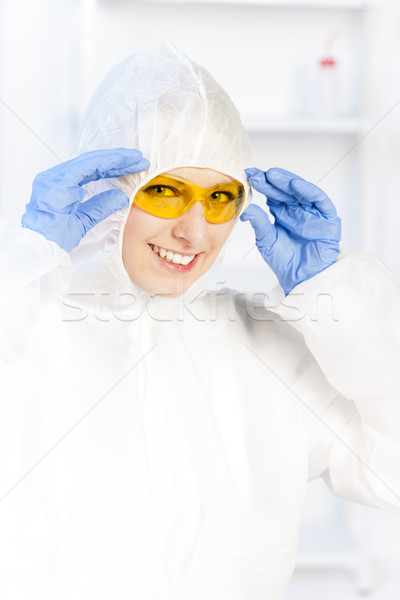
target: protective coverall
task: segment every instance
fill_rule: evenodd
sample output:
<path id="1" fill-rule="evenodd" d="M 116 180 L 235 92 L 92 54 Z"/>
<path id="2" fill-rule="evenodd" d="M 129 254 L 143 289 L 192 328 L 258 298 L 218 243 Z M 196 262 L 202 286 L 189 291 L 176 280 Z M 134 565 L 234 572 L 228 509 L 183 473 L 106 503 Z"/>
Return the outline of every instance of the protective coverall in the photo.
<path id="1" fill-rule="evenodd" d="M 3 221 L 1 231 L 1 358 L 0 597 L 9 600 L 132 600 L 279 600 L 293 571 L 300 519 L 308 480 L 322 476 L 335 495 L 400 514 L 400 283 L 376 258 L 355 250 L 343 250 L 335 264 L 298 286 L 285 298 L 279 287 L 261 301 L 231 289 L 208 292 L 206 273 L 182 296 L 175 298 L 147 295 L 132 284 L 121 261 L 121 240 L 129 206 L 96 225 L 70 254 L 40 234 Z M 203 166 L 244 180 L 243 167 L 248 166 L 244 133 L 233 106 L 220 101 L 215 81 L 168 45 L 127 59 L 106 76 L 85 114 L 76 152 L 115 147 L 139 148 L 151 162 L 150 171 L 112 182 L 133 196 L 145 179 L 179 166 Z M 89 196 L 111 184 L 101 181 L 88 188 Z"/>

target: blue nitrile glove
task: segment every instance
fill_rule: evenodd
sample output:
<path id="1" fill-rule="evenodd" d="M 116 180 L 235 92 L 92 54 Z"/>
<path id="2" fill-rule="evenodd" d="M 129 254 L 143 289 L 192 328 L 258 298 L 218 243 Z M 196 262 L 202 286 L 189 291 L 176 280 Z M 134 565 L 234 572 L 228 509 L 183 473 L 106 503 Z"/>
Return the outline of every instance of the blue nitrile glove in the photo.
<path id="1" fill-rule="evenodd" d="M 83 202 L 86 193 L 82 185 L 104 178 L 114 178 L 146 170 L 150 164 L 147 159 L 142 158 L 142 153 L 137 150 L 119 148 L 88 152 L 38 174 L 34 180 L 30 202 L 26 206 L 26 211 L 21 220 L 22 226 L 44 235 L 48 240 L 56 242 L 60 247 L 69 252 L 75 247 L 91 228 L 115 212 L 128 206 L 129 200 L 125 193 L 119 189 L 108 190 L 100 193 Z"/>
<path id="2" fill-rule="evenodd" d="M 250 204 L 239 218 L 243 221 L 249 220 L 255 231 L 256 237 L 256 245 L 266 263 L 271 267 L 286 295 L 298 284 L 314 276 L 334 263 L 339 252 L 339 243 L 341 236 L 341 221 L 332 202 L 322 190 L 313 184 L 290 172 L 279 168 L 271 168 L 266 173 L 254 167 L 245 171 L 251 186 L 267 196 L 267 204 L 276 222 L 272 224 L 266 212 L 257 204 Z"/>

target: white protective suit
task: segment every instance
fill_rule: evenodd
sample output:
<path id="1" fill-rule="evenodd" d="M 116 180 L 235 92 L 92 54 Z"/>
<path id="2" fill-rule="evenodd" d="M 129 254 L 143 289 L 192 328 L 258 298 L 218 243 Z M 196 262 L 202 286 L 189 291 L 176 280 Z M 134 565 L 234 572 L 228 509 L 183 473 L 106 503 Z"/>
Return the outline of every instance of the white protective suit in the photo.
<path id="1" fill-rule="evenodd" d="M 38 233 L 2 222 L 0 247 L 1 277 L 0 596 L 1 600 L 280 600 L 292 573 L 307 481 L 322 475 L 334 493 L 353 501 L 400 513 L 400 284 L 376 258 L 354 250 L 342 251 L 336 264 L 297 287 L 284 299 L 280 287 L 261 302 L 230 289 L 208 292 L 205 274 L 181 298 L 149 296 L 132 285 L 121 260 L 121 241 L 129 206 L 97 225 L 69 255 Z M 246 138 L 235 108 L 209 74 L 166 43 L 129 58 L 113 69 L 94 95 L 83 122 L 77 153 L 100 148 L 137 147 L 151 162 L 150 171 L 112 182 L 133 196 L 137 187 L 157 174 L 177 166 L 208 167 L 232 175 L 247 185 L 243 170 L 248 164 Z M 89 196 L 110 185 L 110 181 L 90 185 Z"/>

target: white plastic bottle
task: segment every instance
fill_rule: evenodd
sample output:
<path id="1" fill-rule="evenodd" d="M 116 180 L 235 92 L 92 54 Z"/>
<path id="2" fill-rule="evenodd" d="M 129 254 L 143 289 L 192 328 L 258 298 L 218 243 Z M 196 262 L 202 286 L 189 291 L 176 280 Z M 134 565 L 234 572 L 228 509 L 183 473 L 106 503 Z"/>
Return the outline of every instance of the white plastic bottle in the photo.
<path id="1" fill-rule="evenodd" d="M 338 78 L 338 69 L 337 62 L 332 56 L 326 56 L 318 62 L 317 87 L 318 90 L 316 111 L 318 116 L 325 117 L 334 117 L 339 115 L 339 91 L 338 87 L 339 83 Z"/>

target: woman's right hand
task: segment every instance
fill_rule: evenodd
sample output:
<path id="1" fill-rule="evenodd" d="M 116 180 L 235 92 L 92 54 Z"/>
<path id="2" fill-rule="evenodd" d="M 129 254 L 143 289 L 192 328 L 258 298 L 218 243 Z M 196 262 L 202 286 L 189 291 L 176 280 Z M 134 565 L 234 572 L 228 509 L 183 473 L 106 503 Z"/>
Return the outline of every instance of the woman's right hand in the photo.
<path id="1" fill-rule="evenodd" d="M 31 199 L 21 220 L 23 227 L 33 230 L 45 236 L 49 240 L 55 242 L 68 253 L 75 247 L 91 228 L 115 212 L 128 206 L 129 200 L 124 191 L 117 189 L 104 191 L 83 202 L 86 193 L 82 185 L 104 178 L 114 178 L 146 170 L 151 163 L 137 150 L 120 148 L 108 150 L 98 150 L 85 153 L 77 157 L 38 174 L 33 182 Z"/>

